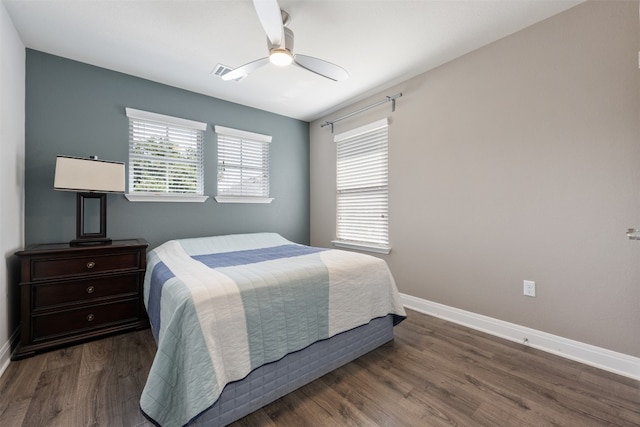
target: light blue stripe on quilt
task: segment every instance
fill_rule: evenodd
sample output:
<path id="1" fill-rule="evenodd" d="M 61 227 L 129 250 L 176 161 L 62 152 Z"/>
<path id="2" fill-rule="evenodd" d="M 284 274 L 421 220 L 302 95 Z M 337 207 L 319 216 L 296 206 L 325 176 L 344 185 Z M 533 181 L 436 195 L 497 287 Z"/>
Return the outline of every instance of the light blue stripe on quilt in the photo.
<path id="1" fill-rule="evenodd" d="M 167 369 L 151 369 L 140 403 L 141 408 L 159 424 L 165 426 L 180 426 L 216 399 L 221 391 L 217 384 L 216 373 L 213 368 L 201 327 L 189 290 L 177 281 L 171 280 L 164 284 L 163 292 L 171 295 L 171 304 L 164 320 L 165 324 L 162 337 L 163 343 L 159 346 L 153 364 Z M 183 369 L 173 369 L 179 366 Z M 184 346 L 188 343 L 189 347 Z"/>
<path id="2" fill-rule="evenodd" d="M 238 285 L 245 311 L 252 369 L 279 359 L 289 352 L 300 350 L 316 340 L 328 338 L 329 273 L 317 252 L 303 256 L 291 257 L 265 262 L 218 268 L 217 270 L 233 279 Z M 299 268 L 291 268 L 292 263 L 297 264 Z M 272 286 L 279 282 L 280 286 Z"/>

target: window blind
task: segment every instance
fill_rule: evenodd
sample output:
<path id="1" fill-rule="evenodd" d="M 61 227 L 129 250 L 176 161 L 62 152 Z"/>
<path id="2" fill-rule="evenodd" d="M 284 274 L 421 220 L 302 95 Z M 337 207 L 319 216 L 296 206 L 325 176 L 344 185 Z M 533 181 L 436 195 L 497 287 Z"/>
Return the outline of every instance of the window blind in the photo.
<path id="1" fill-rule="evenodd" d="M 214 126 L 217 137 L 218 165 L 218 196 L 268 198 L 270 190 L 269 185 L 269 170 L 270 166 L 269 151 L 271 136 L 218 126 Z"/>
<path id="2" fill-rule="evenodd" d="M 126 113 L 129 118 L 129 193 L 203 195 L 203 141 L 206 124 L 189 120 L 127 108 Z"/>
<path id="3" fill-rule="evenodd" d="M 336 236 L 338 241 L 376 247 L 389 248 L 388 217 L 388 121 L 384 119 L 335 136 L 334 140 L 337 144 L 337 227 Z"/>

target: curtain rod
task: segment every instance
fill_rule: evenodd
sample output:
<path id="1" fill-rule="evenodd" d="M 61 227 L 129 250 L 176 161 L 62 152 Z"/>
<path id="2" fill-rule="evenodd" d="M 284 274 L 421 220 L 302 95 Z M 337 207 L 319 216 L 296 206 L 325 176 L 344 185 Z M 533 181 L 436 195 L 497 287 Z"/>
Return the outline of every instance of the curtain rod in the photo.
<path id="1" fill-rule="evenodd" d="M 388 102 L 392 102 L 392 112 L 395 112 L 396 99 L 402 96 L 402 92 L 392 96 L 388 96 L 383 100 L 365 107 L 361 109 L 338 118 L 332 121 L 327 121 L 321 124 L 321 128 L 330 125 L 332 134 L 334 131 L 334 123 L 345 119 L 353 116 L 385 103 Z"/>

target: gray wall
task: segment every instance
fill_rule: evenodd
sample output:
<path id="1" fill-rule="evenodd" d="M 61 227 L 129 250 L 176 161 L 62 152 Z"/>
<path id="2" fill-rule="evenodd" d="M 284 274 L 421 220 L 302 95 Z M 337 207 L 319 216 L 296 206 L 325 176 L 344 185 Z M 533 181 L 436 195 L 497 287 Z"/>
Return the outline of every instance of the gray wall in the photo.
<path id="1" fill-rule="evenodd" d="M 640 226 L 640 72 L 638 62 L 640 32 L 638 1 L 606 1 L 585 3 L 485 47 L 311 124 L 311 244 L 326 247 L 335 236 L 335 148 L 330 130 L 319 124 L 401 91 L 404 95 L 391 115 L 389 104 L 339 123 L 336 133 L 390 115 L 390 238 L 393 252 L 386 257 L 402 293 L 638 357 L 640 352 L 640 241 L 630 241 L 624 236 L 627 228 Z M 522 281 L 537 281 L 537 298 L 523 297 Z"/>
<path id="2" fill-rule="evenodd" d="M 124 107 L 129 107 L 209 123 L 205 138 L 205 195 L 216 195 L 216 143 L 212 125 L 219 125 L 272 135 L 273 139 L 270 148 L 271 170 L 271 196 L 276 198 L 271 204 L 217 204 L 212 197 L 204 203 L 174 203 L 130 202 L 122 195 L 108 195 L 108 212 L 107 235 L 112 238 L 142 237 L 148 240 L 153 247 L 169 239 L 245 232 L 272 231 L 298 243 L 309 243 L 309 142 L 308 123 L 254 109 L 36 51 L 26 50 L 26 243 L 64 242 L 75 238 L 75 193 L 53 191 L 53 177 L 56 154 L 88 157 L 96 154 L 100 159 L 128 162 L 128 122 Z"/>
<path id="3" fill-rule="evenodd" d="M 25 96 L 24 92 L 25 80 L 25 48 L 6 11 L 4 4 L 0 3 L 0 171 L 0 246 L 4 261 L 0 264 L 0 375 L 8 364 L 11 351 L 9 341 L 19 325 L 19 293 L 17 284 L 19 280 L 19 262 L 13 254 L 22 249 L 24 242 L 24 166 L 25 132 L 24 128 L 25 116 Z"/>

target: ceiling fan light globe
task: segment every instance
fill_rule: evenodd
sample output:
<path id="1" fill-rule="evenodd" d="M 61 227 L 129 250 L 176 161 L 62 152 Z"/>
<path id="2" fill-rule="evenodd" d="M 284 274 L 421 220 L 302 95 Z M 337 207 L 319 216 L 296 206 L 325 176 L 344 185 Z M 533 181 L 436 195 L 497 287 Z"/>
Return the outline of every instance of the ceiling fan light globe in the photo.
<path id="1" fill-rule="evenodd" d="M 284 67 L 290 65 L 293 61 L 291 53 L 286 49 L 273 49 L 270 53 L 269 58 L 270 62 L 275 65 Z"/>

